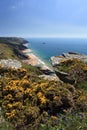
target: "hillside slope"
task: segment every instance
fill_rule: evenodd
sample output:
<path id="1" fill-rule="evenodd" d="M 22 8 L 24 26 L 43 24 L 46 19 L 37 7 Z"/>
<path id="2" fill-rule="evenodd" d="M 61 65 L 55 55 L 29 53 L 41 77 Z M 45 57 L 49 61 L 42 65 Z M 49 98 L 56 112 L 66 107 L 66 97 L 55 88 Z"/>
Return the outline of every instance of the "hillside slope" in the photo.
<path id="1" fill-rule="evenodd" d="M 87 98 L 87 90 L 82 87 L 76 87 L 74 83 L 73 85 L 59 81 L 53 81 L 45 80 L 42 78 L 38 77 L 39 71 L 39 70 L 34 67 L 27 65 L 21 64 L 23 65 L 22 67 L 17 69 L 15 68 L 8 67 L 4 67 L 0 64 L 0 107 L 1 105 L 0 112 L 0 129 L 5 130 L 14 130 L 12 129 L 19 130 L 57 130 L 55 129 L 62 130 L 62 129 L 69 130 L 79 130 L 79 128 L 86 130 L 87 128 Z M 21 53 L 21 49 L 23 49 L 22 43 L 23 44 L 24 44 L 23 39 L 19 43 L 20 39 L 16 38 L 1 38 L 1 42 L 0 43 L 1 47 L 1 51 L 0 51 L 2 56 L 1 59 L 7 58 L 6 59 L 12 58 L 10 59 L 15 59 L 21 62 L 21 58 L 24 58 L 22 54 Z M 68 66 L 64 63 L 66 70 Z M 84 74 L 87 75 L 86 70 L 85 68 Z M 78 81 L 77 78 L 76 76 L 76 81 Z M 6 49 L 8 49 L 8 54 Z M 77 61 L 74 66 L 76 65 Z M 83 65 L 85 65 L 84 62 Z"/>

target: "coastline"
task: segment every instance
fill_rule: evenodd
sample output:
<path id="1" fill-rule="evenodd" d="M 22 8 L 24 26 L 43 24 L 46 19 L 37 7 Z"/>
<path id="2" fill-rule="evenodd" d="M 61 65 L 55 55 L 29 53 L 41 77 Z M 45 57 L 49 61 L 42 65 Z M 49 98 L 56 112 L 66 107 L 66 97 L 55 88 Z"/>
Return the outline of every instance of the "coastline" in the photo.
<path id="1" fill-rule="evenodd" d="M 26 64 L 37 67 L 43 72 L 43 74 L 38 76 L 48 80 L 53 80 L 58 81 L 59 80 L 52 68 L 49 66 L 42 60 L 37 56 L 35 55 L 31 49 L 29 49 L 27 43 L 26 44 L 22 44 L 25 48 L 25 46 L 27 47 L 22 50 L 23 55 L 27 56 L 27 59 L 23 59 L 22 62 L 24 62 Z"/>
<path id="2" fill-rule="evenodd" d="M 22 61 L 27 64 L 34 66 L 39 67 L 43 70 L 47 70 L 45 69 L 52 71 L 54 70 L 49 66 L 42 60 L 32 52 L 34 51 L 32 50 L 28 47 L 28 43 L 30 42 L 28 42 L 21 45 L 25 47 L 24 48 L 22 51 L 23 55 L 27 56 L 27 59 L 23 59 Z"/>
<path id="3" fill-rule="evenodd" d="M 47 66 L 45 62 L 40 59 L 40 58 L 35 55 L 31 49 L 25 48 L 27 49 L 22 50 L 22 53 L 29 58 L 25 59 L 22 60 L 22 61 L 27 64 L 34 66 L 39 67 L 43 70 L 47 70 L 45 69 L 52 71 L 54 71 L 48 66 Z"/>

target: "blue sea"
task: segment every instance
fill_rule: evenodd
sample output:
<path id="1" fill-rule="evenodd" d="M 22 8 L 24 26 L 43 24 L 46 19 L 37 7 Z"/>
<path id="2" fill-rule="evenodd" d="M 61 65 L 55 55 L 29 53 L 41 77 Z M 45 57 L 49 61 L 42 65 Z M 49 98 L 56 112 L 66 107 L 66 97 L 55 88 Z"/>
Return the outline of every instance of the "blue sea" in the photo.
<path id="1" fill-rule="evenodd" d="M 61 55 L 64 51 L 65 53 L 70 52 L 75 52 L 83 54 L 87 54 L 87 39 L 73 38 L 29 38 L 27 39 L 29 42 L 28 46 L 31 50 L 32 48 L 33 53 L 36 55 L 45 62 L 45 63 L 50 64 L 49 60 L 51 56 L 54 56 Z"/>

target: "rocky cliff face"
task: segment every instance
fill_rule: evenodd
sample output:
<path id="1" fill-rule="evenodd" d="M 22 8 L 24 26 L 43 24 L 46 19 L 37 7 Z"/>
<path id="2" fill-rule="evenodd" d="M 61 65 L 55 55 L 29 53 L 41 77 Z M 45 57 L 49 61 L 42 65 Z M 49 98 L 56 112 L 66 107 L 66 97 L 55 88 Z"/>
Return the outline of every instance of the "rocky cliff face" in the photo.
<path id="1" fill-rule="evenodd" d="M 87 55 L 83 55 L 75 53 L 63 53 L 63 54 L 59 56 L 55 56 L 51 57 L 51 62 L 54 69 L 57 75 L 60 79 L 61 80 L 65 82 L 67 82 L 71 84 L 75 84 L 79 83 L 83 84 L 83 82 L 86 82 L 87 85 L 87 77 L 86 79 L 87 75 Z"/>
<path id="2" fill-rule="evenodd" d="M 87 63 L 87 55 L 74 53 L 72 52 L 68 52 L 70 53 L 63 53 L 63 54 L 59 56 L 55 56 L 51 57 L 51 62 L 53 66 L 57 65 L 64 61 L 65 60 L 74 59 L 72 58 L 80 60 L 86 63 Z"/>

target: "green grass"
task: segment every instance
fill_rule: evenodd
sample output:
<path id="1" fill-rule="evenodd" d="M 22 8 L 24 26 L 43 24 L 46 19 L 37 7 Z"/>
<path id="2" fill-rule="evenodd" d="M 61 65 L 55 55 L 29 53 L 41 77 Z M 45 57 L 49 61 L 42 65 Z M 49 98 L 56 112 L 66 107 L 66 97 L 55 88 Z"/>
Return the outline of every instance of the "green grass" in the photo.
<path id="1" fill-rule="evenodd" d="M 20 70 L 20 74 L 18 70 L 17 72 L 9 69 L 5 70 L 3 70 L 1 69 L 2 74 L 6 75 L 8 76 L 1 79 L 0 78 L 0 82 L 4 84 L 1 85 L 1 92 L 2 88 L 6 86 L 6 84 L 12 80 L 12 83 L 14 83 L 13 80 L 15 81 L 16 79 L 19 80 L 19 83 L 22 83 L 22 78 L 26 81 L 27 79 L 28 83 L 20 84 L 23 85 L 23 88 L 23 92 L 21 92 L 21 96 L 23 94 L 24 96 L 25 92 L 26 88 L 25 85 L 29 87 L 32 90 L 31 93 L 26 94 L 25 97 L 25 104 L 24 104 L 26 109 L 23 108 L 23 110 L 19 110 L 19 107 L 17 106 L 16 110 L 19 114 L 16 119 L 17 119 L 16 124 L 19 123 L 18 126 L 21 122 L 19 121 L 23 121 L 21 125 L 21 130 L 23 129 L 22 127 L 23 123 L 26 125 L 26 124 L 28 120 L 25 116 L 25 114 L 30 117 L 27 118 L 31 118 L 31 116 L 35 119 L 34 126 L 36 122 L 36 126 L 40 120 L 40 123 L 38 127 L 38 128 L 33 129 L 32 127 L 28 129 L 28 127 L 24 126 L 25 130 L 87 130 L 87 114 L 85 110 L 84 113 L 77 113 L 78 110 L 81 112 L 84 112 L 79 110 L 73 109 L 72 113 L 70 115 L 68 112 L 69 108 L 73 107 L 72 106 L 71 104 L 75 102 L 76 104 L 76 99 L 75 101 L 73 100 L 72 102 L 73 96 L 75 93 L 76 94 L 73 90 L 73 92 L 69 91 L 68 87 L 64 88 L 66 86 L 61 83 L 59 83 L 59 84 L 53 81 L 53 82 L 42 80 L 38 78 L 38 75 L 42 73 L 40 71 L 38 68 L 22 63 L 24 69 L 25 67 L 27 70 L 24 76 L 25 77 L 21 76 L 21 72 Z M 0 59 L 8 59 L 6 58 L 16 59 L 20 61 L 22 56 L 21 51 L 22 48 L 21 43 L 23 43 L 23 39 L 7 38 L 0 38 Z M 9 123 L 12 123 L 12 119 L 15 121 L 15 118 L 13 118 L 7 122 L 5 119 L 5 122 L 0 121 L 0 130 L 13 130 L 12 125 Z M 68 71 L 72 68 L 73 71 L 73 66 L 75 62 L 76 65 L 76 62 L 70 61 L 63 64 L 61 65 L 59 69 L 63 71 Z M 76 87 L 78 88 L 76 89 L 83 88 L 85 89 L 83 90 L 87 90 L 87 81 L 83 81 L 81 78 L 81 82 L 78 83 Z M 46 102 L 48 102 L 44 105 L 41 103 L 37 95 L 38 92 L 42 92 L 42 93 L 46 98 Z M 3 95 L 3 91 L 0 95 L 1 99 L 0 100 L 0 106 L 2 102 L 2 101 L 6 103 L 5 91 L 4 90 L 4 96 L 1 95 Z M 3 104 L 6 108 L 5 109 L 4 111 L 5 113 L 7 108 L 7 112 L 12 111 L 11 109 L 8 109 L 7 105 L 9 100 L 11 99 L 7 100 L 7 104 Z M 83 106 L 85 102 L 81 98 L 81 104 L 78 103 L 80 107 L 82 103 L 82 107 Z M 20 101 L 20 91 L 18 91 L 19 97 L 19 99 L 17 98 L 18 101 L 23 103 L 21 99 Z M 67 110 L 67 114 L 64 114 L 62 110 Z M 36 106 L 39 108 L 37 112 L 35 114 Z M 79 75 L 77 75 L 79 73 L 73 73 L 77 76 L 77 80 Z M 33 107 L 28 108 L 28 106 L 26 106 L 26 104 L 32 106 Z M 79 93 L 77 93 L 77 98 L 79 97 Z M 10 88 L 9 91 L 6 91 L 7 92 L 11 93 Z M 42 95 L 40 99 L 44 99 Z M 35 110 L 29 109 L 31 108 L 35 109 Z M 41 113 L 40 112 L 38 116 L 39 109 Z M 50 114 L 48 110 L 50 110 L 51 113 Z M 30 111 L 31 115 L 28 115 Z M 77 67 L 74 72 L 76 72 Z M 77 72 L 79 71 L 80 73 L 80 68 Z M 72 88 L 70 85 L 69 87 L 72 89 Z M 29 101 L 27 100 L 29 97 Z M 73 112 L 75 110 L 77 111 L 75 112 Z M 1 117 L 5 118 L 4 116 Z M 32 121 L 31 124 L 33 124 Z M 11 86 L 12 89 L 12 84 Z M 82 95 L 83 97 L 83 92 Z M 14 98 L 15 99 L 16 101 L 16 98 Z M 15 100 L 14 102 L 15 105 Z M 24 121 L 26 122 L 25 124 Z M 38 89 L 37 87 L 38 85 Z M 45 114 L 44 112 L 45 110 Z M 32 113 L 33 111 L 33 115 Z M 37 118 L 36 115 L 37 114 Z M 24 89 L 24 86 L 25 90 Z"/>
<path id="2" fill-rule="evenodd" d="M 8 59 L 9 58 L 14 59 L 18 59 L 18 58 L 15 54 L 12 47 L 7 44 L 1 43 L 0 44 L 0 59 Z"/>
<path id="3" fill-rule="evenodd" d="M 56 121 L 49 118 L 48 119 L 45 124 L 39 124 L 39 126 L 37 126 L 37 127 L 33 129 L 34 128 L 25 129 L 28 130 L 87 130 L 87 113 L 83 114 L 84 113 L 80 113 L 76 114 L 78 113 L 72 113 L 74 114 L 69 114 L 63 115 L 65 114 L 59 114 L 58 116 L 58 120 L 56 120 Z M 0 130 L 13 130 L 12 126 L 8 123 L 6 121 L 6 123 L 1 125 L 0 123 Z M 57 125 L 54 125 L 55 124 Z"/>
<path id="4" fill-rule="evenodd" d="M 76 84 L 76 88 L 81 89 L 83 89 L 87 91 L 87 81 L 82 81 Z"/>
<path id="5" fill-rule="evenodd" d="M 0 130 L 13 130 L 13 128 L 12 124 L 9 123 L 11 122 L 7 122 L 4 117 L 3 114 L 3 110 L 0 110 Z M 0 107 L 0 109 L 1 109 L 1 108 Z"/>
<path id="6" fill-rule="evenodd" d="M 52 122 L 52 125 L 48 124 L 50 123 L 47 124 L 48 123 L 44 124 L 40 124 L 40 126 L 38 130 L 87 130 L 87 114 L 85 115 L 84 115 L 80 113 L 81 114 L 74 114 L 76 113 L 69 115 L 70 114 L 65 115 L 61 115 L 63 114 L 59 115 L 56 126 L 54 126 L 53 127 L 53 123 L 55 123 L 55 122 L 51 120 L 50 122 L 51 124 Z"/>
<path id="7" fill-rule="evenodd" d="M 74 84 L 73 85 L 76 87 L 74 88 L 87 90 L 87 72 L 86 67 L 87 69 L 87 64 L 83 62 L 76 59 L 69 59 L 71 60 L 67 60 L 63 62 L 62 61 L 58 67 L 57 65 L 57 69 L 61 71 L 66 72 L 70 75 L 66 77 L 68 78 L 67 79 L 73 80 L 72 79 L 76 81 L 72 83 Z"/>
<path id="8" fill-rule="evenodd" d="M 2 124 L 4 125 L 0 125 L 0 130 L 13 130 L 12 126 L 9 126 L 9 124 Z"/>
<path id="9" fill-rule="evenodd" d="M 68 66 L 64 65 L 60 65 L 59 67 L 58 65 L 58 70 L 66 72 L 68 72 L 69 68 Z"/>
<path id="10" fill-rule="evenodd" d="M 43 74 L 42 73 L 37 67 L 25 64 L 26 63 L 22 63 L 23 68 L 24 68 L 33 73 L 34 74 L 39 75 Z"/>
<path id="11" fill-rule="evenodd" d="M 19 60 L 21 63 L 21 59 L 26 58 L 21 52 L 21 49 L 24 49 L 24 46 L 22 46 L 22 43 L 24 43 L 28 42 L 21 38 L 0 38 L 0 59 L 9 59 L 7 58 Z M 41 72 L 37 67 L 34 67 L 30 65 L 28 65 L 24 63 L 22 63 L 23 68 L 25 68 L 31 72 L 38 75 L 42 73 Z"/>
<path id="12" fill-rule="evenodd" d="M 22 45 L 23 44 L 27 42 L 27 41 L 22 38 L 13 38 L 15 37 L 11 38 L 10 37 L 6 38 L 0 37 L 0 59 L 5 59 L 9 58 L 14 59 L 12 58 L 17 59 L 21 60 L 20 59 L 20 58 L 24 58 L 24 56 L 21 52 L 21 50 L 27 48 Z"/>

